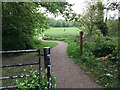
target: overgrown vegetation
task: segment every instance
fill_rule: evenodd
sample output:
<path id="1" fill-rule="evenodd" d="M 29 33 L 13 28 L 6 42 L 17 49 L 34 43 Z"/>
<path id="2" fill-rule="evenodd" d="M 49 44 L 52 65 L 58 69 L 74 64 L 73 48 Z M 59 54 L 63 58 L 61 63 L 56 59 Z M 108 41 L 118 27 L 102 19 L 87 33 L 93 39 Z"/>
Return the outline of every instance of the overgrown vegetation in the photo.
<path id="1" fill-rule="evenodd" d="M 102 35 L 100 30 L 96 30 L 96 32 L 94 32 L 92 36 L 86 35 L 85 34 L 84 41 L 83 50 L 83 54 L 84 55 L 80 56 L 80 48 L 79 35 L 78 37 L 79 33 L 77 30 L 77 33 L 72 35 L 69 35 L 69 37 L 66 37 L 67 33 L 64 32 L 63 28 L 59 28 L 59 32 L 57 32 L 57 29 L 55 30 L 51 28 L 47 32 L 46 30 L 47 39 L 54 40 L 64 41 L 68 43 L 68 47 L 67 50 L 69 57 L 73 58 L 73 59 L 75 63 L 80 65 L 80 67 L 87 71 L 86 72 L 94 77 L 95 77 L 95 81 L 104 87 L 111 88 L 116 88 L 118 87 L 120 83 L 118 79 L 118 66 L 119 58 L 120 58 L 118 54 L 118 37 L 112 36 L 113 37 L 108 36 L 104 36 Z M 68 28 L 69 29 L 68 31 L 72 33 L 73 32 L 72 30 Z M 57 34 L 59 33 L 60 31 L 62 35 Z M 75 33 L 75 28 L 74 31 Z M 63 37 L 60 37 L 61 36 Z"/>
<path id="2" fill-rule="evenodd" d="M 48 28 L 48 21 L 46 16 L 45 13 L 41 12 L 38 8 L 46 8 L 46 11 L 50 12 L 55 15 L 59 13 L 63 14 L 68 13 L 69 13 L 71 5 L 72 4 L 70 4 L 66 2 L 52 2 L 46 3 L 48 2 L 34 2 L 36 3 L 30 2 L 11 2 L 13 3 L 7 2 L 3 2 L 5 3 L 2 3 L 2 36 L 2 50 L 10 50 L 25 49 L 29 49 L 33 48 L 33 46 L 35 38 L 33 37 L 38 36 L 39 36 L 41 32 Z M 66 11 L 67 9 L 67 12 L 63 12 Z"/>
<path id="3" fill-rule="evenodd" d="M 107 10 L 105 11 L 111 10 L 113 11 L 117 9 L 118 7 L 118 6 L 117 2 L 108 2 L 109 5 L 105 5 L 103 6 L 102 2 L 96 1 L 95 4 L 92 0 L 87 6 L 86 12 L 84 12 L 84 15 L 76 15 L 76 18 L 73 19 L 78 22 L 83 25 L 82 26 L 80 29 L 82 29 L 84 32 L 85 37 L 84 40 L 83 50 L 83 54 L 84 55 L 80 56 L 80 52 L 79 43 L 81 43 L 77 41 L 80 39 L 74 38 L 73 40 L 69 40 L 67 41 L 69 46 L 68 47 L 68 53 L 70 57 L 74 58 L 74 61 L 78 64 L 89 73 L 95 77 L 97 82 L 104 87 L 114 88 L 118 88 L 120 84 L 119 79 L 119 59 L 120 59 L 118 51 L 118 38 L 119 40 L 118 33 L 118 28 L 119 22 L 117 18 L 113 17 L 108 19 L 107 15 L 105 21 L 103 18 L 105 18 L 103 15 L 103 10 Z"/>
<path id="4" fill-rule="evenodd" d="M 96 35 L 91 38 L 91 39 L 85 38 L 84 43 L 83 54 L 81 57 L 80 54 L 79 42 L 76 43 L 76 42 L 72 40 L 68 40 L 68 55 L 73 58 L 74 58 L 75 63 L 79 64 L 80 66 L 81 67 L 87 71 L 89 73 L 95 77 L 97 82 L 104 87 L 114 88 L 118 88 L 118 87 L 120 83 L 118 79 L 118 61 L 120 57 L 119 58 L 118 52 L 118 48 L 117 44 L 118 46 L 117 38 L 113 38 L 113 39 L 109 37 L 110 38 L 108 41 L 108 37 L 104 37 L 99 36 L 99 37 Z M 96 39 L 93 40 L 93 38 L 94 38 Z M 104 40 L 102 39 L 104 38 Z"/>
<path id="5" fill-rule="evenodd" d="M 41 75 L 37 75 L 37 71 L 30 70 L 32 71 L 29 72 L 33 74 L 29 77 L 24 78 L 26 79 L 21 79 L 21 78 L 16 80 L 17 87 L 20 89 L 34 89 L 47 90 L 48 88 L 48 84 L 47 77 L 46 73 L 42 73 Z M 54 76 L 51 76 L 50 79 L 51 86 L 51 90 L 55 90 L 56 86 L 56 80 Z"/>

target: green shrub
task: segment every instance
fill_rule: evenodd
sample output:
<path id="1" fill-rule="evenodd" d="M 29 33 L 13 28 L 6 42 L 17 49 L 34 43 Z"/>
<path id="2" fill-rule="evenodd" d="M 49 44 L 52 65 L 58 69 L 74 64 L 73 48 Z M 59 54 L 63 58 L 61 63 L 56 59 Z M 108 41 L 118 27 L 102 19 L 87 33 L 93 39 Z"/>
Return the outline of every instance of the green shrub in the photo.
<path id="1" fill-rule="evenodd" d="M 68 45 L 67 52 L 68 50 L 68 55 L 73 58 L 81 56 L 80 55 L 80 51 L 79 53 L 80 49 L 78 44 L 73 41 L 75 40 L 69 39 L 67 41 Z"/>
<path id="2" fill-rule="evenodd" d="M 73 57 L 74 62 L 80 65 L 80 67 L 84 69 L 86 72 L 94 77 L 95 77 L 96 82 L 98 82 L 101 86 L 111 88 L 118 88 L 119 81 L 118 80 L 117 61 L 119 60 L 118 49 L 118 41 L 116 37 L 103 36 L 99 31 L 92 36 L 88 38 L 89 37 L 85 37 L 84 39 L 83 46 L 83 54 L 84 55 L 80 56 L 80 52 L 79 37 L 75 37 L 78 39 L 69 39 L 67 40 L 68 44 L 68 49 L 67 47 L 68 54 L 72 59 Z M 110 56 L 104 61 L 101 61 L 99 57 L 104 56 L 105 56 L 108 55 Z M 97 50 L 98 50 L 98 52 L 94 52 Z"/>
<path id="3" fill-rule="evenodd" d="M 62 41 L 66 41 L 66 38 L 55 38 L 51 37 L 47 37 L 43 39 L 46 40 L 51 40 Z"/>
<path id="4" fill-rule="evenodd" d="M 101 57 L 106 56 L 110 54 L 112 54 L 115 49 L 116 45 L 114 43 L 110 43 L 113 41 L 104 41 L 101 45 L 100 47 L 98 44 L 96 44 L 95 49 L 92 50 L 93 54 L 98 57 Z"/>
<path id="5" fill-rule="evenodd" d="M 93 53 L 93 55 L 95 55 L 97 57 L 101 57 L 109 55 L 112 57 L 111 59 L 112 61 L 113 56 L 115 57 L 114 61 L 115 59 L 118 60 L 117 57 L 118 59 L 117 55 L 118 47 L 118 42 L 117 38 L 111 38 L 108 36 L 104 36 L 99 32 L 101 31 L 97 30 L 92 37 L 90 43 L 87 39 L 89 38 L 87 38 L 84 43 L 84 48 L 88 50 L 88 51 Z"/>
<path id="6" fill-rule="evenodd" d="M 31 88 L 43 90 L 47 90 L 48 82 L 47 81 L 47 77 L 46 76 L 48 75 L 44 74 L 40 74 L 42 75 L 40 76 L 37 75 L 37 71 L 31 71 L 29 72 L 33 74 L 29 77 L 23 78 L 25 79 L 22 78 L 16 79 L 16 83 L 18 88 L 21 89 L 31 89 Z M 50 81 L 52 86 L 51 85 L 52 89 L 53 90 L 55 90 L 56 86 L 56 81 L 55 77 L 51 76 L 51 77 Z"/>

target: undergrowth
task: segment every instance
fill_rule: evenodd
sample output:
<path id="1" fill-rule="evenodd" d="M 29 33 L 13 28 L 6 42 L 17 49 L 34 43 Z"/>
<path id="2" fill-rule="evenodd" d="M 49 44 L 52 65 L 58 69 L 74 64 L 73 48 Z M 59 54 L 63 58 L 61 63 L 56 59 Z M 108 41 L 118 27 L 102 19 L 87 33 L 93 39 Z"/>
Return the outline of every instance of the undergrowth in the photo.
<path id="1" fill-rule="evenodd" d="M 48 90 L 48 84 L 47 75 L 44 71 L 44 74 L 42 71 L 41 75 L 36 75 L 38 74 L 37 71 L 31 70 L 30 69 L 31 76 L 29 77 L 23 78 L 25 79 L 22 78 L 16 79 L 17 88 L 20 89 L 25 89 L 23 90 L 27 89 L 30 90 L 28 89 L 42 90 Z M 55 90 L 56 86 L 56 78 L 52 75 L 50 78 L 50 83 L 51 87 L 50 85 L 51 89 L 51 90 Z"/>
<path id="2" fill-rule="evenodd" d="M 79 42 L 75 42 L 80 40 L 76 39 L 73 39 L 75 40 L 67 39 L 68 47 L 67 51 L 69 56 L 73 59 L 75 63 L 80 65 L 80 67 L 87 71 L 86 72 L 94 77 L 95 77 L 95 81 L 104 87 L 109 88 L 120 88 L 120 81 L 118 79 L 118 64 L 119 56 L 117 52 L 118 50 L 117 42 L 117 38 L 114 38 L 106 37 L 103 36 L 99 33 L 94 35 L 90 38 L 84 38 L 83 50 L 83 54 L 84 55 L 80 56 L 80 49 Z M 108 51 L 107 51 L 104 49 L 102 48 L 107 48 Z"/>

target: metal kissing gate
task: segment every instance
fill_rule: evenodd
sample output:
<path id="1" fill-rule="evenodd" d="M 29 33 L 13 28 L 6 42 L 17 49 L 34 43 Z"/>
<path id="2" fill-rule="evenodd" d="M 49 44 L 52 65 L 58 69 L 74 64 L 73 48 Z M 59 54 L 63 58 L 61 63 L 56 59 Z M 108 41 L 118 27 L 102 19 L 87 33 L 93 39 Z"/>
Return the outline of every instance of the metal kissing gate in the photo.
<path id="1" fill-rule="evenodd" d="M 40 49 L 25 50 L 20 50 L 6 51 L 0 51 L 0 54 L 8 54 L 23 53 L 28 53 L 37 52 L 38 54 L 38 62 L 31 63 L 25 64 L 20 64 L 8 65 L 4 65 L 0 66 L 0 68 L 15 67 L 22 66 L 35 65 L 39 65 L 39 72 L 40 73 L 36 74 L 40 76 L 41 74 L 41 56 L 44 56 L 44 65 L 46 70 L 47 68 L 47 74 L 48 86 L 48 90 L 52 89 L 51 88 L 50 84 L 51 86 L 50 82 L 51 72 L 51 64 L 50 51 L 50 47 L 44 47 L 44 53 L 42 54 L 40 50 Z M 29 77 L 32 75 L 25 75 L 21 76 L 14 76 L 0 77 L 0 80 L 12 79 L 21 78 Z M 0 87 L 0 89 L 11 88 L 17 88 L 17 86 L 8 86 L 4 87 Z"/>

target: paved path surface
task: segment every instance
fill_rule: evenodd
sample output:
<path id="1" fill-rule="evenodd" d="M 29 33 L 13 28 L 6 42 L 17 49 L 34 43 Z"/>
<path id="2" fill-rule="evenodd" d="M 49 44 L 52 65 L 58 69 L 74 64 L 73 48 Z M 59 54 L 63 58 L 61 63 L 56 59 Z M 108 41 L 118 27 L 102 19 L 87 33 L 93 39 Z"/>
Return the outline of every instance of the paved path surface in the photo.
<path id="1" fill-rule="evenodd" d="M 68 56 L 66 51 L 67 47 L 67 43 L 55 41 L 59 44 L 57 46 L 52 49 L 51 50 L 52 66 L 52 72 L 54 72 L 55 77 L 56 75 L 57 81 L 57 88 L 98 88 L 102 87 L 100 86 L 95 82 L 94 81 L 91 77 L 86 74 L 85 71 L 84 71 L 81 69 L 80 68 L 78 65 L 74 64 L 74 63 Z"/>

